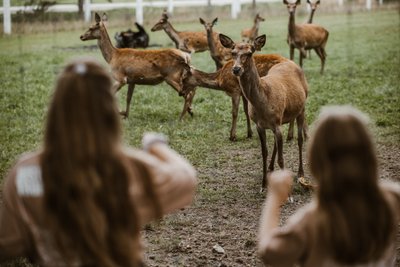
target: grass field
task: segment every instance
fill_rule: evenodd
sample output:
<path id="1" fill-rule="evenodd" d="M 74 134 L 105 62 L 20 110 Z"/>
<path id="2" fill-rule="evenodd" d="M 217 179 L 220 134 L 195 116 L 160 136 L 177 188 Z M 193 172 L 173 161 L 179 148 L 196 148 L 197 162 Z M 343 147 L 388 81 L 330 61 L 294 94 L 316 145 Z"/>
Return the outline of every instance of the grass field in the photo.
<path id="1" fill-rule="evenodd" d="M 196 200 L 185 221 L 188 228 L 196 224 L 196 214 L 209 214 L 214 211 L 230 217 L 232 212 L 238 212 L 235 205 L 224 205 L 240 198 L 241 208 L 252 206 L 246 211 L 252 213 L 253 223 L 244 229 L 253 232 L 248 238 L 253 240 L 263 196 L 257 193 L 262 172 L 258 138 L 246 139 L 245 119 L 241 108 L 238 125 L 238 142 L 229 142 L 229 132 L 231 121 L 231 99 L 221 92 L 198 88 L 193 105 L 195 117 L 187 117 L 182 121 L 177 121 L 184 101 L 166 83 L 156 86 L 137 86 L 132 101 L 129 118 L 123 121 L 124 139 L 127 144 L 138 147 L 143 133 L 147 131 L 162 132 L 169 136 L 172 147 L 189 159 L 199 172 L 199 185 Z M 322 25 L 329 30 L 330 34 L 326 50 L 328 55 L 324 76 L 319 75 L 320 61 L 314 52 L 311 60 L 305 59 L 304 68 L 310 91 L 306 109 L 308 122 L 311 127 L 321 106 L 335 104 L 349 104 L 355 106 L 369 115 L 372 121 L 371 128 L 380 148 L 390 147 L 393 151 L 378 151 L 383 155 L 396 151 L 395 155 L 399 156 L 400 134 L 400 23 L 398 10 L 388 10 L 347 14 L 317 14 L 314 22 Z M 80 56 L 91 56 L 106 64 L 97 48 L 91 50 L 89 45 L 95 45 L 96 41 L 80 42 L 79 37 L 89 25 L 81 25 L 75 31 L 64 31 L 62 23 L 52 26 L 44 25 L 44 31 L 35 34 L 18 32 L 14 35 L 0 38 L 0 182 L 19 153 L 40 148 L 47 107 L 57 73 L 68 60 Z M 148 258 L 149 266 L 156 263 L 160 266 L 200 266 L 201 260 L 193 261 L 188 253 L 169 251 L 170 243 L 146 232 L 149 249 L 156 256 Z M 289 50 L 286 42 L 287 16 L 268 17 L 258 32 L 267 34 L 267 44 L 260 53 L 276 53 L 288 57 Z M 221 20 L 214 30 L 225 33 L 238 41 L 241 29 L 251 24 L 251 18 L 247 20 Z M 214 64 L 207 52 L 192 55 L 192 63 L 196 68 L 210 72 L 214 70 Z M 287 167 L 293 170 L 297 169 L 295 144 L 284 144 L 284 156 L 287 161 Z M 164 32 L 151 32 L 147 26 L 150 37 L 150 43 L 165 46 L 173 46 Z M 164 221 L 158 230 L 182 228 L 183 224 L 176 222 L 182 215 L 173 215 Z M 204 30 L 197 21 L 173 24 L 177 29 Z M 210 251 L 205 251 L 205 266 L 217 266 L 218 261 L 228 260 L 209 256 Z M 111 39 L 115 32 L 131 27 L 113 24 L 113 17 L 109 16 L 110 25 L 109 32 Z M 395 166 L 387 166 L 389 175 L 397 173 L 397 177 L 388 177 L 399 181 L 399 159 L 392 161 Z M 255 266 L 259 263 L 254 253 L 245 257 L 244 266 Z M 125 107 L 125 87 L 118 95 L 121 107 Z M 309 196 L 299 190 L 298 195 L 306 200 Z M 159 17 L 147 21 L 148 26 L 154 24 Z M 21 262 L 11 262 L 8 266 L 21 266 Z M 268 133 L 268 143 L 272 144 L 272 135 Z M 306 17 L 297 17 L 298 21 L 304 22 Z M 183 242 L 179 237 L 173 244 Z M 236 266 L 234 260 L 227 266 Z M 214 206 L 208 210 L 201 207 Z M 176 260 L 169 260 L 169 255 Z"/>

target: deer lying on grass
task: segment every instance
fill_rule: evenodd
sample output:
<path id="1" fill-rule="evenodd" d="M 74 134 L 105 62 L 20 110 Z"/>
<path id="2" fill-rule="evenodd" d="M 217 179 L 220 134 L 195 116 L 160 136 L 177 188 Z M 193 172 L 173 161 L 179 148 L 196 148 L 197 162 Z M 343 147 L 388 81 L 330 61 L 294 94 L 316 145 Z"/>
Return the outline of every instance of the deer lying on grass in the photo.
<path id="1" fill-rule="evenodd" d="M 234 63 L 231 59 L 220 69 L 216 72 L 212 73 L 206 73 L 192 68 L 190 72 L 183 81 L 183 93 L 184 95 L 189 93 L 198 86 L 223 91 L 232 98 L 232 124 L 230 132 L 230 141 L 236 141 L 236 134 L 237 118 L 239 109 L 240 99 L 242 97 L 244 110 L 247 121 L 247 136 L 249 139 L 252 135 L 250 120 L 248 113 L 248 106 L 247 99 L 242 96 L 242 92 L 237 77 L 232 74 L 232 67 Z M 255 64 L 259 75 L 263 76 L 267 74 L 269 69 L 276 64 L 289 60 L 278 55 L 268 54 L 270 55 L 254 55 Z M 293 136 L 293 129 L 292 131 L 291 130 Z"/>
<path id="2" fill-rule="evenodd" d="M 237 76 L 239 81 L 240 86 L 244 95 L 249 102 L 249 112 L 251 119 L 255 122 L 260 139 L 263 163 L 263 171 L 262 188 L 266 188 L 267 168 L 267 160 L 268 152 L 266 142 L 266 134 L 265 129 L 271 129 L 274 134 L 274 147 L 268 171 L 273 171 L 276 153 L 278 153 L 278 163 L 280 168 L 284 169 L 283 148 L 283 141 L 280 126 L 296 119 L 298 131 L 298 140 L 299 158 L 298 179 L 304 176 L 302 157 L 303 135 L 303 129 L 305 118 L 305 106 L 308 90 L 308 85 L 303 70 L 292 61 L 286 61 L 273 65 L 266 76 L 259 76 L 253 55 L 255 51 L 260 49 L 265 45 L 266 39 L 265 35 L 260 36 L 255 39 L 253 44 L 243 43 L 235 43 L 227 36 L 220 34 L 220 41 L 226 47 L 232 49 L 232 54 L 234 62 L 232 69 L 233 74 Z"/>
<path id="3" fill-rule="evenodd" d="M 252 43 L 254 40 L 258 35 L 259 26 L 260 22 L 265 21 L 265 19 L 263 18 L 257 13 L 254 19 L 254 24 L 252 28 L 250 28 L 242 30 L 241 35 L 243 42 L 247 41 L 248 42 Z"/>
<path id="4" fill-rule="evenodd" d="M 221 69 L 223 65 L 227 62 L 232 59 L 230 50 L 223 47 L 219 41 L 218 37 L 219 33 L 213 32 L 213 26 L 217 24 L 218 18 L 216 18 L 210 23 L 209 23 L 205 21 L 201 18 L 199 18 L 201 24 L 204 25 L 206 31 L 208 44 L 210 52 L 210 54 L 216 65 L 217 70 Z"/>
<path id="5" fill-rule="evenodd" d="M 151 29 L 152 32 L 157 31 L 164 30 L 171 39 L 175 44 L 176 48 L 190 53 L 197 52 L 201 52 L 205 51 L 209 49 L 207 40 L 206 33 L 202 31 L 198 32 L 184 31 L 176 31 L 168 20 L 168 15 L 165 9 L 162 14 L 161 18 Z"/>
<path id="6" fill-rule="evenodd" d="M 116 42 L 116 47 L 119 48 L 147 48 L 149 45 L 149 37 L 143 26 L 136 22 L 135 21 L 135 25 L 139 31 L 135 32 L 130 29 L 126 30 L 128 31 L 117 32 L 114 37 L 117 43 Z"/>
<path id="7" fill-rule="evenodd" d="M 282 0 L 285 5 L 286 3 L 289 13 L 288 36 L 288 41 L 290 49 L 290 59 L 293 60 L 294 56 L 294 50 L 296 47 L 299 51 L 299 65 L 303 68 L 303 58 L 306 58 L 306 50 L 314 49 L 317 54 L 321 60 L 321 68 L 320 73 L 323 74 L 326 56 L 325 47 L 328 39 L 329 33 L 326 29 L 318 25 L 312 24 L 300 24 L 302 25 L 295 24 L 295 11 L 298 4 L 300 4 L 300 0 L 298 0 L 294 3 L 290 3 L 286 0 Z"/>
<path id="8" fill-rule="evenodd" d="M 105 60 L 111 66 L 112 76 L 116 82 L 113 89 L 116 94 L 125 84 L 128 84 L 128 90 L 126 102 L 126 110 L 120 112 L 124 117 L 128 117 L 130 104 L 134 90 L 135 84 L 146 85 L 155 85 L 164 81 L 175 89 L 179 94 L 182 89 L 182 80 L 190 70 L 190 56 L 186 53 L 176 49 L 143 50 L 141 49 L 123 48 L 119 49 L 114 47 L 111 42 L 104 23 L 108 19 L 104 13 L 102 20 L 96 12 L 95 17 L 95 23 L 79 38 L 83 41 L 97 39 L 99 47 Z M 181 119 L 188 111 L 192 116 L 191 107 L 191 103 L 194 95 L 194 91 L 186 96 L 183 110 L 180 117 Z"/>

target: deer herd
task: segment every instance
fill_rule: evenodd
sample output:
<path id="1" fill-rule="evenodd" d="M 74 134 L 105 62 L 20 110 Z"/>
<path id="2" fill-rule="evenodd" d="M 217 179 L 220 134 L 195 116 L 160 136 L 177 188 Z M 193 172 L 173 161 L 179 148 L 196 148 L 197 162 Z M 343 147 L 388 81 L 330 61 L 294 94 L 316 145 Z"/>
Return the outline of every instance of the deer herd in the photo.
<path id="1" fill-rule="evenodd" d="M 166 81 L 184 100 L 180 120 L 188 113 L 193 116 L 191 104 L 197 87 L 223 91 L 232 98 L 232 121 L 229 139 L 235 142 L 238 112 L 241 100 L 247 121 L 247 138 L 252 137 L 251 120 L 255 123 L 261 146 L 263 167 L 262 190 L 267 186 L 267 173 L 274 170 L 276 154 L 279 167 L 284 169 L 283 148 L 283 138 L 280 126 L 289 122 L 287 140 L 293 139 L 294 121 L 297 125 L 298 163 L 297 179 L 304 177 L 302 150 L 303 142 L 307 137 L 307 124 L 305 119 L 306 103 L 308 92 L 308 85 L 303 69 L 303 58 L 307 57 L 306 51 L 314 50 L 321 61 L 320 73 L 323 74 L 326 56 L 325 48 L 329 34 L 325 28 L 312 23 L 314 12 L 321 1 L 313 2 L 307 0 L 311 11 L 309 21 L 303 24 L 295 24 L 295 11 L 301 0 L 294 2 L 283 1 L 289 13 L 287 42 L 289 46 L 290 59 L 274 54 L 258 54 L 266 42 L 266 34 L 259 35 L 260 22 L 266 21 L 258 13 L 255 17 L 253 27 L 241 31 L 242 42 L 235 42 L 228 36 L 213 30 L 218 19 L 208 22 L 201 18 L 198 19 L 206 31 L 178 31 L 172 25 L 166 10 L 162 14 L 160 20 L 151 28 L 151 32 L 163 30 L 175 44 L 175 48 L 147 49 L 138 49 L 138 45 L 120 49 L 122 40 L 126 43 L 132 42 L 136 44 L 133 40 L 124 40 L 126 33 L 116 36 L 117 47 L 112 44 L 106 27 L 107 16 L 95 13 L 95 23 L 79 38 L 83 41 L 96 39 L 99 48 L 105 60 L 109 64 L 112 76 L 115 81 L 113 89 L 116 94 L 124 85 L 128 85 L 125 110 L 120 112 L 123 117 L 128 117 L 135 85 L 156 85 Z M 208 73 L 197 69 L 191 65 L 191 57 L 193 53 L 202 52 L 208 50 L 216 68 L 215 72 Z M 267 168 L 268 150 L 266 140 L 266 129 L 270 129 L 274 136 L 274 144 L 270 162 Z M 293 61 L 295 48 L 299 50 L 299 66 Z M 136 23 L 139 32 L 135 34 L 143 39 L 144 28 Z M 134 31 L 130 35 L 135 36 Z"/>

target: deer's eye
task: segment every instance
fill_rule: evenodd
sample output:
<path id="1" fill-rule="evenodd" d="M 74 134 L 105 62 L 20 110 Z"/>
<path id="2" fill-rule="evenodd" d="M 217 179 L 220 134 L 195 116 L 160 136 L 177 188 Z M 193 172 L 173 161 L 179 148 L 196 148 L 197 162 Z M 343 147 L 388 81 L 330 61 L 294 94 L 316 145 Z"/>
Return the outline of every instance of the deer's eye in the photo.
<path id="1" fill-rule="evenodd" d="M 232 57 L 237 57 L 237 52 L 233 52 L 231 53 Z"/>

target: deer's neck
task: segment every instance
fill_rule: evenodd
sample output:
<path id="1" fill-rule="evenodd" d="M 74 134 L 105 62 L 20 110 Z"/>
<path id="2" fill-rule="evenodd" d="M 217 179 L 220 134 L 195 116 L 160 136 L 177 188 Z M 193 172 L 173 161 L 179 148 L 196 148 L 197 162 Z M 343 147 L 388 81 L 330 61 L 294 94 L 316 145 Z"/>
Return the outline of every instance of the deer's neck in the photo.
<path id="1" fill-rule="evenodd" d="M 213 30 L 211 29 L 209 30 L 207 30 L 207 39 L 210 51 L 211 56 L 215 56 L 217 55 L 216 46 L 214 41 Z"/>
<path id="2" fill-rule="evenodd" d="M 105 27 L 102 27 L 100 31 L 101 33 L 101 37 L 102 38 L 98 39 L 98 45 L 101 51 L 103 56 L 107 63 L 109 63 L 111 60 L 115 51 L 116 51 L 116 48 L 113 46 L 106 29 Z"/>
<path id="3" fill-rule="evenodd" d="M 188 80 L 191 85 L 194 86 L 199 86 L 203 87 L 217 90 L 221 90 L 218 84 L 218 80 L 219 72 L 208 73 L 198 70 L 194 69 L 191 76 Z"/>
<path id="4" fill-rule="evenodd" d="M 311 24 L 312 23 L 315 10 L 316 9 L 312 9 L 310 15 L 309 20 L 308 18 L 308 23 Z"/>
<path id="5" fill-rule="evenodd" d="M 289 15 L 289 21 L 288 28 L 289 36 L 294 37 L 295 33 L 295 12 L 290 12 Z"/>
<path id="6" fill-rule="evenodd" d="M 253 59 L 252 59 L 249 65 L 238 79 L 243 93 L 253 106 L 257 106 L 257 103 L 259 103 L 263 96 L 262 97 L 260 89 L 261 85 L 261 80 L 258 74 L 256 66 Z"/>
<path id="7" fill-rule="evenodd" d="M 164 30 L 167 34 L 173 41 L 178 49 L 180 45 L 180 43 L 183 41 L 180 38 L 179 33 L 178 31 L 174 29 L 172 25 L 168 22 L 167 22 L 164 27 Z"/>

